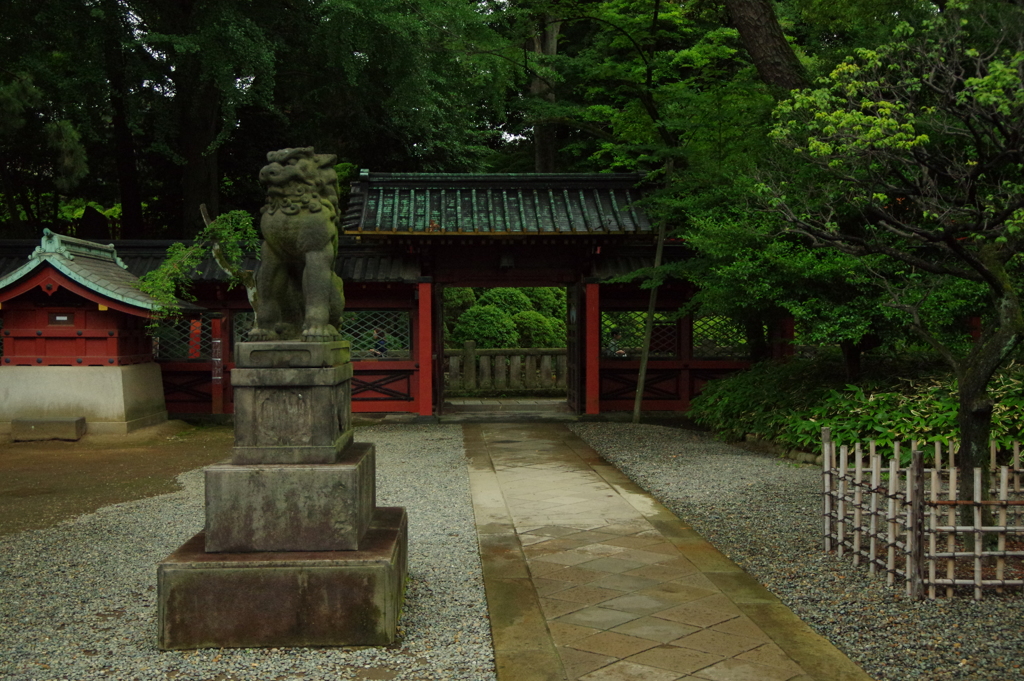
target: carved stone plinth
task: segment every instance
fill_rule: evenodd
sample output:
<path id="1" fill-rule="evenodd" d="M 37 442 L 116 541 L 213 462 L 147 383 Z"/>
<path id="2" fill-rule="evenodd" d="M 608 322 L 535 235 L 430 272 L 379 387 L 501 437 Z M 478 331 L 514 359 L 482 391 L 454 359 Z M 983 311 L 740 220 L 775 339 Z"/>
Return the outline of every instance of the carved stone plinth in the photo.
<path id="1" fill-rule="evenodd" d="M 231 462 L 206 468 L 206 529 L 158 565 L 159 646 L 163 649 L 214 647 L 384 645 L 394 642 L 403 599 L 407 556 L 407 523 L 404 509 L 375 507 L 375 452 L 372 444 L 352 443 L 350 408 L 352 373 L 347 342 L 265 342 L 237 344 L 232 380 L 235 390 L 235 445 Z"/>
<path id="2" fill-rule="evenodd" d="M 340 453 L 352 440 L 350 403 L 352 371 L 347 343 L 339 341 L 331 343 L 275 342 L 239 343 L 236 352 L 236 368 L 232 370 L 235 407 L 235 445 L 232 464 L 335 463 Z M 331 361 L 341 362 L 330 366 Z"/>

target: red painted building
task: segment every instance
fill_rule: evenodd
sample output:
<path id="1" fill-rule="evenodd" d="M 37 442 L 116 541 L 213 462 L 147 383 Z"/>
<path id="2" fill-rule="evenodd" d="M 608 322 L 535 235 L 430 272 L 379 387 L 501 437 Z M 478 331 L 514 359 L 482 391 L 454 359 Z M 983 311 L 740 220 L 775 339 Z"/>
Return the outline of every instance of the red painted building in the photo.
<path id="1" fill-rule="evenodd" d="M 0 313 L 3 321 L 0 372 L 0 429 L 10 430 L 11 421 L 85 417 L 87 432 L 123 433 L 167 419 L 159 367 L 154 361 L 152 343 L 145 326 L 156 301 L 137 290 L 135 280 L 112 247 L 45 232 L 41 243 L 15 268 L 0 277 Z"/>
<path id="2" fill-rule="evenodd" d="M 607 280 L 653 264 L 656 234 L 639 206 L 639 176 L 606 174 L 538 175 L 465 175 L 364 173 L 352 185 L 336 266 L 346 289 L 346 318 L 342 331 L 354 346 L 353 412 L 405 412 L 427 416 L 439 413 L 444 394 L 443 289 L 448 286 L 554 286 L 568 289 L 567 398 L 574 411 L 591 414 L 632 408 L 639 366 L 637 328 L 642 328 L 650 294 L 636 285 L 611 283 Z M 219 270 L 211 260 L 196 272 L 194 293 L 203 312 L 162 331 L 156 343 L 168 410 L 172 413 L 231 413 L 233 406 L 230 376 L 233 343 L 244 339 L 253 317 L 243 290 L 227 290 Z M 723 320 L 677 318 L 673 315 L 693 293 L 688 284 L 677 282 L 661 286 L 643 408 L 650 410 L 686 410 L 707 379 L 748 366 L 743 338 Z M 164 256 L 168 243 L 125 241 L 115 244 L 130 271 L 138 276 L 154 268 Z M 625 330 L 626 357 L 611 356 L 606 352 L 613 329 Z M 0 276 L 10 269 L 18 243 L 0 244 Z M 686 258 L 684 246 L 666 246 L 665 260 Z M 383 358 L 378 354 L 378 342 L 386 345 Z"/>

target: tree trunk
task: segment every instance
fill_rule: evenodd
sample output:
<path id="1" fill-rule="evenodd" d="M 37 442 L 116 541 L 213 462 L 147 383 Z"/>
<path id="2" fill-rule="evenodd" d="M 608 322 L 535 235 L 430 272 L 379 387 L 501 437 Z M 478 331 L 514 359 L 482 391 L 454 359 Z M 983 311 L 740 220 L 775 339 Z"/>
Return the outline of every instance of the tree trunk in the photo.
<path id="1" fill-rule="evenodd" d="M 807 87 L 809 83 L 802 65 L 784 35 L 773 8 L 769 0 L 726 0 L 726 6 L 732 21 L 739 32 L 742 41 L 762 79 L 767 83 L 786 92 L 796 89 Z"/>
<path id="2" fill-rule="evenodd" d="M 182 171 L 182 230 L 185 237 L 196 235 L 203 227 L 199 206 L 205 204 L 210 213 L 216 216 L 219 212 L 219 204 L 217 151 L 207 151 L 216 138 L 219 115 L 219 92 L 211 82 L 202 79 L 200 65 L 196 59 L 190 59 L 188 64 L 179 66 L 180 76 L 175 80 L 176 92 L 175 98 L 179 100 L 180 112 L 180 153 L 184 160 Z"/>
<path id="3" fill-rule="evenodd" d="M 960 482 L 959 498 L 966 501 L 972 498 L 973 468 L 981 468 L 983 498 L 989 498 L 991 483 L 989 456 L 993 403 L 987 391 L 987 386 L 992 376 L 1024 339 L 1024 314 L 1019 301 L 1008 281 L 1005 269 L 989 260 L 986 264 L 1004 286 L 995 292 L 995 316 L 970 353 L 956 368 L 958 384 L 958 424 L 960 431 L 960 442 L 957 465 Z M 961 524 L 973 524 L 973 508 L 963 505 L 960 516 Z M 983 511 L 983 524 L 992 525 L 992 511 L 986 507 Z"/>
<path id="4" fill-rule="evenodd" d="M 0 180 L 2 180 L 3 195 L 7 210 L 10 216 L 10 224 L 14 233 L 20 236 L 25 223 L 21 218 L 21 209 L 16 198 L 16 193 L 14 185 L 14 181 L 9 170 L 8 166 L 0 166 Z"/>
<path id="5" fill-rule="evenodd" d="M 142 197 L 139 185 L 136 158 L 136 150 L 133 136 L 128 124 L 124 97 L 120 93 L 112 92 L 111 96 L 112 116 L 112 125 L 115 142 L 114 148 L 122 213 L 121 222 L 121 233 L 118 238 L 141 238 L 143 229 Z"/>
<path id="6" fill-rule="evenodd" d="M 108 78 L 110 87 L 111 121 L 114 138 L 114 152 L 122 213 L 120 234 L 116 238 L 137 238 L 143 236 L 142 195 L 140 188 L 136 160 L 136 147 L 129 123 L 127 109 L 126 65 L 121 40 L 126 30 L 117 3 L 108 1 L 103 5 L 107 15 L 106 38 L 104 45 Z"/>
<path id="7" fill-rule="evenodd" d="M 744 321 L 744 330 L 749 350 L 749 357 L 750 361 L 755 363 L 771 358 L 771 348 L 765 333 L 765 325 L 761 318 L 749 318 Z"/>
<path id="8" fill-rule="evenodd" d="M 534 139 L 535 173 L 552 173 L 556 171 L 555 157 L 557 142 L 555 124 L 540 122 L 534 124 Z M 561 23 L 549 15 L 544 15 L 540 31 L 533 39 L 534 53 L 544 56 L 553 56 L 557 54 L 558 41 Z M 555 102 L 555 94 L 546 81 L 539 77 L 534 77 L 530 86 L 531 95 L 543 98 L 550 102 Z"/>

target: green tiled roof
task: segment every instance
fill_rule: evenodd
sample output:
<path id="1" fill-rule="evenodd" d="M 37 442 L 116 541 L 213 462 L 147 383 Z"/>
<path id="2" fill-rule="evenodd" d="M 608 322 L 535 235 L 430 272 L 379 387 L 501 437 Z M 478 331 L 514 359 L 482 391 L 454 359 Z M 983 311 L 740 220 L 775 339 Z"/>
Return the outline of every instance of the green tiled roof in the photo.
<path id="1" fill-rule="evenodd" d="M 353 184 L 342 230 L 348 234 L 463 234 L 526 235 L 613 234 L 640 235 L 653 233 L 648 219 L 635 203 L 643 194 L 637 187 L 640 177 L 634 174 L 452 174 L 374 173 L 364 170 Z"/>
<path id="2" fill-rule="evenodd" d="M 109 299 L 148 311 L 160 305 L 156 300 L 141 292 L 136 285 L 138 278 L 129 272 L 112 245 L 104 245 L 80 239 L 56 234 L 46 229 L 41 243 L 31 254 L 24 264 L 0 279 L 0 291 L 29 275 L 42 265 L 48 264 L 75 282 Z M 180 300 L 184 308 L 192 309 L 198 307 Z"/>

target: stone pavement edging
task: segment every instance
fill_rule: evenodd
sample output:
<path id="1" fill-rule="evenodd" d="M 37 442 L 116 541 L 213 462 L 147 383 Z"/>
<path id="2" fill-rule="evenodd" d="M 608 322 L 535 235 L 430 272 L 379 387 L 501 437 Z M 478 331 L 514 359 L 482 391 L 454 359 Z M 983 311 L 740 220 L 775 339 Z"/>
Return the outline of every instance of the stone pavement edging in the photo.
<path id="1" fill-rule="evenodd" d="M 518 529 L 494 464 L 487 430 L 503 428 L 500 424 L 465 424 L 463 428 L 499 681 L 564 681 L 571 678 L 616 680 L 663 674 L 665 679 L 700 678 L 728 680 L 747 678 L 750 669 L 741 668 L 744 664 L 763 661 L 757 657 L 768 645 L 739 657 L 722 646 L 734 645 L 744 637 L 759 636 L 775 645 L 770 648 L 796 662 L 791 681 L 870 681 L 870 677 L 834 646 L 807 626 L 776 597 L 661 504 L 627 478 L 562 425 L 518 423 L 516 430 L 535 428 L 539 441 L 550 438 L 555 428 L 562 444 L 577 457 L 580 471 L 592 473 L 614 493 L 605 495 L 610 506 L 624 501 L 700 572 L 697 576 L 727 599 L 721 605 L 742 615 L 732 637 L 722 625 L 693 634 L 693 649 L 658 646 L 643 653 L 643 639 L 625 635 L 632 628 L 656 639 L 658 623 L 668 628 L 673 622 L 647 616 L 591 636 L 593 650 L 577 643 L 566 643 L 566 636 L 592 632 L 584 626 L 586 617 L 605 617 L 613 610 L 551 600 L 538 594 L 538 585 L 552 581 L 531 572 L 529 560 L 545 559 L 536 543 L 525 552 L 521 537 L 537 540 L 536 536 L 522 534 L 525 522 L 521 516 Z M 632 598 L 631 613 L 642 614 L 644 594 L 626 594 L 609 602 Z M 659 661 L 672 652 L 690 656 L 694 677 L 683 663 Z M 581 600 L 603 590 L 582 585 L 576 590 Z M 553 604 L 568 610 L 564 616 L 550 610 Z M 708 668 L 713 653 L 718 663 Z M 547 569 L 551 563 L 534 563 Z M 544 453 L 533 455 L 543 462 Z M 752 622 L 760 632 L 749 628 Z"/>

